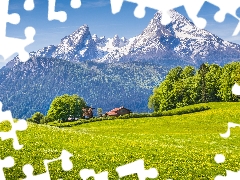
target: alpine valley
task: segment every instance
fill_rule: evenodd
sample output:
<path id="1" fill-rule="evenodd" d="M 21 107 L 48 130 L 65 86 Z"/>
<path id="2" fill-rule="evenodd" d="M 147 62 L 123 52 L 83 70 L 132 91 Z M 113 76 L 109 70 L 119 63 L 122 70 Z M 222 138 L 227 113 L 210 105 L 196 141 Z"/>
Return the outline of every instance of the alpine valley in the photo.
<path id="1" fill-rule="evenodd" d="M 37 111 L 46 114 L 53 99 L 57 96 L 65 94 L 77 94 L 83 98 L 91 106 L 97 108 L 102 108 L 104 113 L 116 107 L 123 106 L 135 112 L 145 112 L 149 111 L 147 105 L 149 96 L 150 96 L 154 87 L 159 85 L 168 71 L 173 67 L 191 65 L 197 68 L 204 62 L 215 63 L 222 65 L 232 61 L 238 61 L 240 58 L 240 45 L 225 41 L 205 30 L 197 28 L 194 24 L 176 11 L 172 10 L 170 13 L 172 18 L 172 22 L 165 26 L 161 24 L 161 12 L 156 13 L 154 17 L 140 35 L 129 39 L 116 35 L 112 38 L 99 37 L 91 34 L 88 26 L 84 25 L 69 35 L 61 39 L 60 45 L 51 45 L 35 52 L 30 52 L 30 59 L 26 62 L 20 62 L 17 56 L 5 66 L 0 69 L 0 100 L 4 105 L 3 110 L 10 109 L 14 117 L 19 118 L 27 118 Z"/>

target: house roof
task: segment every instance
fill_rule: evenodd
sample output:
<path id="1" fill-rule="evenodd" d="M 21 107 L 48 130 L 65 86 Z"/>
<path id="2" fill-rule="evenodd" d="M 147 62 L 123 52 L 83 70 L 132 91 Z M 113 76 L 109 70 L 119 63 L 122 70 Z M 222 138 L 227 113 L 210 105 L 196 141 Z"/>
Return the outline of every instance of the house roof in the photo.
<path id="1" fill-rule="evenodd" d="M 109 111 L 111 112 L 107 112 L 107 114 L 111 116 L 111 115 L 114 116 L 118 114 L 115 112 Z"/>
<path id="2" fill-rule="evenodd" d="M 122 106 L 122 107 L 112 109 L 112 110 L 106 113 L 106 114 L 110 115 L 111 114 L 112 115 L 116 115 L 117 114 L 117 110 L 118 111 L 121 109 L 125 109 L 131 112 L 130 110 Z M 114 114 L 114 113 L 115 113 L 116 114 Z"/>

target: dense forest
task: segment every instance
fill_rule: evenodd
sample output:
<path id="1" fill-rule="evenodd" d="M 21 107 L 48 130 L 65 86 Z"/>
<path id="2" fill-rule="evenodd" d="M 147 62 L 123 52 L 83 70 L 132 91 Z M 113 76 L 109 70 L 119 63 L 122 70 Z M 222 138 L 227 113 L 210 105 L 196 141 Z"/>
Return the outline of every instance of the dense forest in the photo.
<path id="1" fill-rule="evenodd" d="M 130 109 L 134 112 L 146 112 L 149 110 L 147 106 L 148 100 L 153 88 L 159 84 L 164 78 L 164 77 L 171 68 L 168 69 L 158 65 L 147 63 L 140 63 L 136 62 L 132 63 L 115 63 L 111 64 L 105 63 L 85 62 L 77 63 L 56 59 L 39 58 L 35 59 L 31 59 L 24 63 L 17 64 L 12 67 L 5 67 L 0 70 L 0 100 L 3 104 L 3 110 L 11 110 L 14 118 L 29 118 L 36 112 L 40 112 L 46 115 L 51 103 L 56 96 L 60 96 L 64 94 L 76 94 L 83 98 L 89 106 L 96 108 L 102 108 L 103 112 L 104 113 L 116 107 L 124 106 Z"/>
<path id="2" fill-rule="evenodd" d="M 240 62 L 234 62 L 227 64 L 222 67 L 216 64 L 202 64 L 198 70 L 191 66 L 187 66 L 183 68 L 178 66 L 170 70 L 167 75 L 165 79 L 158 87 L 154 88 L 153 93 L 149 99 L 148 106 L 155 111 L 161 111 L 168 110 L 180 107 L 203 102 L 217 102 L 222 101 L 227 102 L 238 101 L 239 99 L 238 97 L 232 94 L 232 86 L 236 83 L 240 83 Z"/>

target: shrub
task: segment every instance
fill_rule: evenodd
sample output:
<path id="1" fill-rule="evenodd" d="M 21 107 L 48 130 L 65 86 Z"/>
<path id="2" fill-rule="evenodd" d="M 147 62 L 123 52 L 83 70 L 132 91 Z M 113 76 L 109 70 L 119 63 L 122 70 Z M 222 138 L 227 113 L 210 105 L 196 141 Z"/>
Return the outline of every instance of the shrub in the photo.
<path id="1" fill-rule="evenodd" d="M 44 117 L 44 115 L 42 113 L 38 112 L 37 112 L 33 114 L 32 117 L 27 119 L 27 121 L 35 123 L 40 124 L 40 122 Z"/>
<path id="2" fill-rule="evenodd" d="M 164 111 L 162 112 L 162 116 L 166 116 L 179 115 L 191 113 L 198 112 L 210 109 L 210 107 L 209 106 L 198 104 L 200 105 L 192 105 L 179 108 L 173 109 L 174 110 Z"/>

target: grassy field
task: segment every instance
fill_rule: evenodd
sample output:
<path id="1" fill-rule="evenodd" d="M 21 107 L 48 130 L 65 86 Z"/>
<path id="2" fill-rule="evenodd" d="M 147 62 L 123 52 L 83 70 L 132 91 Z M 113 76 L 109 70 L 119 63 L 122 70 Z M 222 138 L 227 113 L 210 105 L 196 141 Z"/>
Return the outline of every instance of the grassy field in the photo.
<path id="1" fill-rule="evenodd" d="M 64 172 L 61 167 L 61 162 L 51 163 L 50 170 L 52 179 L 80 179 L 79 171 L 84 168 L 94 169 L 98 173 L 104 171 L 109 171 L 109 179 L 118 179 L 115 169 L 119 166 L 135 161 L 139 159 L 144 159 L 146 169 L 154 167 L 158 170 L 159 174 L 158 179 L 181 179 L 185 180 L 189 179 L 214 179 L 218 174 L 225 175 L 226 169 L 234 171 L 240 170 L 240 128 L 235 128 L 231 130 L 231 136 L 226 139 L 221 138 L 219 134 L 226 132 L 228 122 L 240 123 L 240 103 L 208 103 L 210 110 L 190 114 L 159 117 L 137 118 L 117 120 L 110 120 L 85 124 L 69 128 L 59 128 L 42 125 L 29 124 L 28 130 L 22 132 L 18 132 L 20 143 L 25 146 L 17 152 L 13 149 L 11 140 L 0 141 L 1 145 L 1 159 L 9 156 L 13 156 L 15 160 L 15 167 L 4 170 L 7 179 L 19 179 L 25 177 L 21 167 L 25 164 L 32 164 L 34 167 L 34 173 L 38 174 L 46 172 L 43 165 L 43 159 L 51 159 L 59 157 L 60 153 L 64 149 L 73 154 L 72 161 L 74 165 L 73 169 L 68 172 Z M 224 154 L 226 158 L 225 162 L 221 164 L 217 164 L 214 160 L 215 154 Z M 121 179 L 137 179 L 137 175 L 132 175 Z M 1 124 L 1 130 L 9 128 L 6 124 Z"/>

